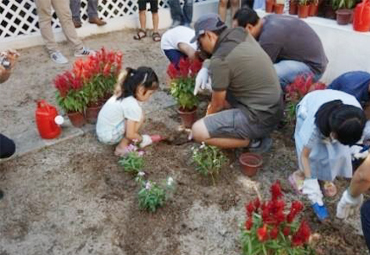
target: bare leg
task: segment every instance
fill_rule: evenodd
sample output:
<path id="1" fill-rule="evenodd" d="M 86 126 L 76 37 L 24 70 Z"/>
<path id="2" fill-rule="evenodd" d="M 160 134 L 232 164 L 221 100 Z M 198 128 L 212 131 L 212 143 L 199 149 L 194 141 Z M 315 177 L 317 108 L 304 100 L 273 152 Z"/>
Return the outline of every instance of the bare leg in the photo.
<path id="1" fill-rule="evenodd" d="M 145 31 L 146 29 L 146 12 L 144 9 L 143 11 L 139 11 L 139 17 L 140 25 L 141 29 Z"/>
<path id="2" fill-rule="evenodd" d="M 220 17 L 223 22 L 225 22 L 226 19 L 227 7 L 228 0 L 219 0 L 218 11 Z"/>
<path id="3" fill-rule="evenodd" d="M 154 34 L 155 32 L 159 32 L 158 31 L 159 18 L 158 13 L 152 13 L 153 29 Z"/>
<path id="4" fill-rule="evenodd" d="M 233 19 L 234 16 L 237 11 L 240 7 L 240 0 L 230 0 L 231 8 L 231 13 L 232 17 L 231 15 L 232 19 Z"/>
<path id="5" fill-rule="evenodd" d="M 124 155 L 126 147 L 131 143 L 131 140 L 127 139 L 125 136 L 116 147 L 115 151 L 115 155 L 117 156 L 121 156 Z M 136 123 L 135 127 L 135 131 L 137 134 L 142 125 L 144 121 L 144 113 L 142 113 L 142 117 L 140 121 Z M 126 127 L 125 130 L 127 129 Z"/>
<path id="6" fill-rule="evenodd" d="M 205 142 L 206 144 L 216 146 L 220 148 L 232 148 L 245 147 L 249 145 L 250 141 L 249 139 L 226 138 L 211 138 L 205 125 L 203 119 L 202 119 L 198 121 L 193 125 L 192 130 L 193 138 L 198 142 Z"/>

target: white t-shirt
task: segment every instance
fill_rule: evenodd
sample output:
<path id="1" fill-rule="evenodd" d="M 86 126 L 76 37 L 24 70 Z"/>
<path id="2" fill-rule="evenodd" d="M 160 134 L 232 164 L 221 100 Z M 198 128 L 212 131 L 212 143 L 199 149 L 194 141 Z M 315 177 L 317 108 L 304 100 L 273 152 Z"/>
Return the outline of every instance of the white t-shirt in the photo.
<path id="1" fill-rule="evenodd" d="M 96 127 L 96 132 L 99 134 L 109 131 L 113 129 L 122 122 L 126 119 L 132 120 L 138 122 L 140 121 L 142 114 L 142 109 L 140 106 L 138 101 L 132 96 L 127 97 L 121 100 L 117 100 L 117 97 L 114 95 L 106 102 L 102 108 L 99 113 L 97 122 Z"/>
<path id="2" fill-rule="evenodd" d="M 197 42 L 191 43 L 190 44 L 190 40 L 195 36 L 195 31 L 192 29 L 188 27 L 184 26 L 178 26 L 176 27 L 166 31 L 162 36 L 161 41 L 161 47 L 162 51 L 166 50 L 170 50 L 173 49 L 178 50 L 178 44 L 181 43 L 186 43 L 190 45 L 194 50 L 197 50 Z"/>

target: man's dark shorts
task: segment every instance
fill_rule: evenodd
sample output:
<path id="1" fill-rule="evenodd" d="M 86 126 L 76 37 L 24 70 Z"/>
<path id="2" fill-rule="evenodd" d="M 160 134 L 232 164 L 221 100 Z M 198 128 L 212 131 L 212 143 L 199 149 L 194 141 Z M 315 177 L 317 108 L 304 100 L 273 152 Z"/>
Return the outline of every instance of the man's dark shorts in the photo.
<path id="1" fill-rule="evenodd" d="M 158 11 L 158 0 L 138 0 L 139 11 L 145 11 L 146 9 L 147 2 L 151 3 L 150 4 L 150 11 L 153 13 L 157 13 Z"/>
<path id="2" fill-rule="evenodd" d="M 207 129 L 211 138 L 225 138 L 248 139 L 257 139 L 265 137 L 275 129 L 275 126 L 266 126 L 255 122 L 250 120 L 241 110 L 237 108 L 226 110 L 205 117 L 204 122 Z"/>

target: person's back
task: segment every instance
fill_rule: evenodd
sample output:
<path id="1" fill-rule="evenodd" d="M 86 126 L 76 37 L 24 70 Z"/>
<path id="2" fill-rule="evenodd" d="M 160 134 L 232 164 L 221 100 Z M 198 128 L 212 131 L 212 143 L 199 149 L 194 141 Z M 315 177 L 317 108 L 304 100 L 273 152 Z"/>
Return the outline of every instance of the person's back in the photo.
<path id="1" fill-rule="evenodd" d="M 321 74 L 325 71 L 328 61 L 326 56 L 320 39 L 313 29 L 303 21 L 297 18 L 283 15 L 269 15 L 263 19 L 263 24 L 262 31 L 258 39 L 261 46 L 271 58 L 274 63 L 284 60 L 293 60 L 306 63 L 315 74 Z"/>
<path id="2" fill-rule="evenodd" d="M 280 101 L 282 92 L 279 83 L 279 81 L 271 61 L 267 55 L 261 48 L 251 35 L 245 33 L 242 28 L 226 29 L 220 36 L 214 53 L 211 59 L 210 70 L 213 83 L 212 86 L 213 90 L 221 90 L 227 88 L 230 95 L 235 101 L 231 100 L 231 104 L 235 104 L 242 109 L 247 115 L 256 120 L 269 123 L 275 117 L 280 108 Z"/>

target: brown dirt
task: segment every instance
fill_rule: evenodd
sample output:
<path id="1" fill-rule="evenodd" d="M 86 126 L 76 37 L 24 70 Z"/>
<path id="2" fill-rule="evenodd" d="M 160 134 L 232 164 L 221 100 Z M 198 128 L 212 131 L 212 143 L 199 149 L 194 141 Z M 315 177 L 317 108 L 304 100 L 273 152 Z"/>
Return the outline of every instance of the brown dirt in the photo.
<path id="1" fill-rule="evenodd" d="M 144 132 L 160 134 L 175 138 L 170 142 L 162 142 L 148 148 L 145 155 L 145 172 L 150 180 L 160 182 L 170 175 L 177 181 L 177 189 L 173 199 L 155 213 L 149 213 L 139 210 L 136 199 L 138 188 L 132 176 L 122 171 L 113 155 L 113 147 L 100 145 L 93 135 L 86 135 L 50 148 L 3 163 L 0 175 L 0 186 L 5 190 L 6 196 L 0 203 L 2 218 L 0 222 L 0 254 L 152 254 L 240 254 L 238 238 L 239 234 L 239 225 L 244 219 L 244 204 L 258 194 L 263 198 L 268 196 L 270 184 L 276 179 L 280 179 L 288 201 L 297 198 L 286 181 L 286 177 L 295 167 L 293 145 L 292 140 L 281 137 L 287 131 L 274 133 L 275 142 L 273 152 L 264 156 L 264 169 L 251 179 L 244 177 L 235 161 L 234 153 L 228 152 L 230 163 L 222 171 L 214 187 L 210 179 L 199 176 L 195 171 L 190 158 L 191 147 L 195 144 L 186 140 L 187 134 L 176 130 L 177 121 L 170 120 L 175 111 L 168 108 L 160 117 L 153 115 L 144 128 Z M 320 234 L 320 239 L 313 245 L 319 254 L 355 255 L 366 254 L 364 241 L 350 225 L 334 220 L 330 223 L 324 224 L 317 222 L 310 208 L 306 208 L 304 215 L 308 220 L 314 232 Z M 336 198 L 329 203 L 329 212 L 333 215 Z M 349 182 L 341 179 L 338 183 L 342 190 Z"/>

